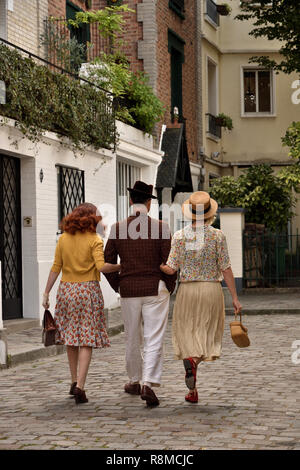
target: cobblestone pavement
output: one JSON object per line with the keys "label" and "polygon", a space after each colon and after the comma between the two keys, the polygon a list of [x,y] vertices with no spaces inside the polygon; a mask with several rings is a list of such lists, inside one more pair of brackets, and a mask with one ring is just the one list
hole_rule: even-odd
{"label": "cobblestone pavement", "polygon": [[244,322],[249,329],[251,348],[239,349],[232,343],[229,327],[232,317],[227,317],[224,337],[222,358],[214,363],[200,364],[198,383],[199,404],[190,404],[183,401],[186,392],[182,362],[173,360],[170,322],[165,345],[165,361],[162,387],[157,389],[161,404],[158,408],[149,409],[141,399],[124,393],[123,388],[126,378],[124,367],[124,333],[111,338],[112,347],[94,352],[86,387],[89,403],[77,406],[68,396],[69,386],[68,364],[65,354],[25,364],[0,372],[0,449],[170,449],[300,449],[299,385],[300,381],[300,365],[293,364],[291,359],[293,342],[300,339],[300,317],[296,315],[279,315],[253,316],[244,316]]}

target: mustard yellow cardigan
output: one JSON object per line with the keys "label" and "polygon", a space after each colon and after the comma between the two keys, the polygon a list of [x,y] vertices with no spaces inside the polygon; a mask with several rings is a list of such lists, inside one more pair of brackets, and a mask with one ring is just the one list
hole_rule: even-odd
{"label": "mustard yellow cardigan", "polygon": [[73,235],[65,232],[59,238],[56,248],[54,262],[51,271],[58,273],[62,270],[61,282],[83,282],[96,280],[97,281],[101,280],[99,270],[103,267],[104,263],[103,241],[97,233],[85,232],[86,233],[77,232]]}

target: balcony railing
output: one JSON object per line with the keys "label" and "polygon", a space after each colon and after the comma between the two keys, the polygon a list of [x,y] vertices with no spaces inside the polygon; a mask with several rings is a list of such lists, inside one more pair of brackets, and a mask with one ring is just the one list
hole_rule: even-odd
{"label": "balcony railing", "polygon": [[82,24],[77,28],[70,26],[65,18],[53,18],[51,17],[44,20],[44,33],[41,38],[42,43],[46,49],[46,57],[48,61],[65,69],[73,72],[78,70],[83,62],[89,62],[100,56],[102,52],[107,54],[112,52],[112,47],[108,38],[104,38],[99,34],[98,23],[86,24]]}
{"label": "balcony railing", "polygon": [[221,138],[221,127],[217,122],[217,117],[209,113],[207,113],[208,119],[208,133],[215,137],[220,138]]}
{"label": "balcony railing", "polygon": [[[59,93],[64,93],[64,84],[57,86],[61,74],[68,76],[70,80],[74,80],[79,88],[85,84],[86,92],[84,86],[80,90],[80,94],[85,110],[90,106],[90,119],[86,129],[93,123],[94,128],[88,136],[88,143],[96,148],[116,148],[116,142],[115,107],[114,99],[114,95],[106,90],[76,73],[71,72],[8,41],[0,38],[0,47],[4,46],[19,53],[19,63],[18,67],[21,71],[23,65],[28,76],[32,73],[37,77],[41,76],[43,81],[45,79],[43,74],[39,72],[39,66],[34,70],[34,65],[47,67],[49,70],[48,80],[53,89],[58,90],[58,99],[62,98],[62,107],[65,102]],[[43,111],[47,106],[52,109],[54,105],[51,102],[51,94],[45,93],[45,89],[39,91],[37,81],[28,91],[29,95],[32,96],[32,103]],[[54,121],[50,123],[46,122],[43,129],[53,131],[59,134],[69,136],[69,127]],[[11,115],[10,102],[7,101],[5,110],[3,107],[3,115],[21,121],[28,110],[14,109]],[[7,87],[7,95],[12,94],[13,85],[15,77],[12,75]],[[8,62],[6,66],[8,70],[16,66],[14,62],[17,56],[12,56],[12,63]],[[5,82],[6,70],[4,66],[1,70],[0,79]],[[26,95],[26,90],[30,84],[25,80],[28,78],[25,73],[24,86],[22,90]],[[32,59],[33,63],[22,61],[26,58]],[[83,135],[83,142],[87,141]],[[57,113],[58,106],[54,109]],[[16,79],[22,81],[22,77]]]}
{"label": "balcony railing", "polygon": [[212,0],[206,0],[206,13],[209,18],[218,26],[219,26],[219,14],[217,11],[217,7],[216,3]]}

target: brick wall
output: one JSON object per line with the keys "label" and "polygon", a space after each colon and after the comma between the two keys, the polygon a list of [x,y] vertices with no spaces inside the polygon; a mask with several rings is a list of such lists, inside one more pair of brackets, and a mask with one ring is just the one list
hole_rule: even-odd
{"label": "brick wall", "polygon": [[7,39],[11,42],[35,54],[44,57],[44,51],[40,44],[40,36],[43,32],[43,21],[46,17],[48,13],[48,0],[14,0],[13,5],[13,11],[7,11]]}
{"label": "brick wall", "polygon": [[[143,34],[143,30],[142,23],[137,22],[137,5],[143,1],[141,0],[127,0],[123,2],[134,12],[129,12],[122,15],[125,21],[124,27],[125,34],[123,38],[124,44],[122,50],[130,62],[131,68],[134,72],[143,70],[143,61],[138,58],[137,50],[138,46],[138,41],[142,40]],[[105,8],[107,5],[107,0],[93,0],[92,9],[96,10]]]}
{"label": "brick wall", "polygon": [[[60,17],[66,17],[66,0],[49,0],[48,3],[48,12],[49,16]],[[76,6],[85,11],[86,9],[84,0],[72,0],[72,3]]]}
{"label": "brick wall", "polygon": [[166,107],[164,121],[160,123],[160,127],[163,123],[167,124],[170,122],[171,102],[171,82],[170,55],[168,51],[168,29],[170,29],[180,36],[185,41],[184,52],[185,59],[182,69],[182,77],[183,81],[182,85],[183,99],[183,115],[186,120],[186,130],[188,146],[189,159],[196,161],[197,153],[197,136],[196,107],[197,103],[196,78],[196,9],[194,0],[185,0],[185,19],[183,20],[174,12],[168,6],[169,2],[165,2],[161,1],[157,3],[156,17],[158,34],[157,43],[157,60],[158,64],[157,93],[158,97],[162,100]]}

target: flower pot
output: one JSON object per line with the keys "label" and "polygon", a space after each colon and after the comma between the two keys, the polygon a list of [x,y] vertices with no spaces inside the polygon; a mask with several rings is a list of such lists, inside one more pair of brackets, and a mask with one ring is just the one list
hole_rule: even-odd
{"label": "flower pot", "polygon": [[222,16],[228,16],[230,13],[230,11],[227,6],[223,5],[218,5],[216,6],[217,8],[217,12]]}
{"label": "flower pot", "polygon": [[215,120],[216,125],[220,126],[220,127],[224,126],[224,119],[220,117],[216,117]]}

